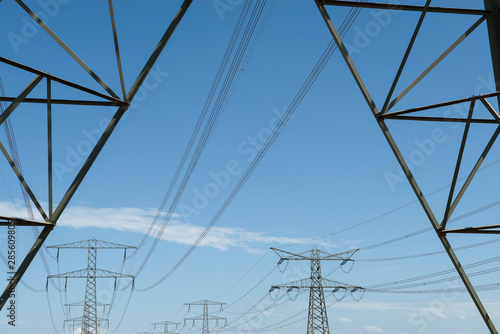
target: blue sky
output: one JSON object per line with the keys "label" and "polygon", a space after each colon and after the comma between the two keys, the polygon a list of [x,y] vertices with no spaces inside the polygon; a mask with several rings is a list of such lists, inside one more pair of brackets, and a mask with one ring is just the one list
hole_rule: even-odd
{"label": "blue sky", "polygon": [[[121,251],[98,252],[99,268],[133,274],[145,263],[135,282],[135,291],[122,281],[123,291],[114,291],[113,280],[98,281],[97,295],[102,302],[113,302],[109,327],[114,332],[130,334],[154,330],[150,323],[196,316],[202,310],[193,308],[190,314],[184,303],[207,299],[228,303],[224,311],[216,314],[229,320],[230,332],[302,333],[306,330],[308,297],[305,290],[292,302],[283,290],[275,302],[267,293],[270,286],[308,277],[308,263],[291,263],[282,274],[276,266],[277,259],[270,246],[300,253],[316,245],[332,254],[360,247],[353,270],[345,275],[335,263],[324,263],[323,272],[329,279],[367,287],[439,272],[453,268],[447,254],[421,255],[443,250],[433,230],[409,236],[431,226],[407,182],[400,177],[397,162],[341,57],[336,51],[271,148],[201,244],[171,276],[157,284],[181,258],[219,210],[249,166],[255,154],[292,101],[332,38],[313,1],[267,1],[261,19],[271,13],[247,62],[237,72],[239,77],[171,220],[148,261],[144,262],[153,238],[124,263]],[[46,242],[47,246],[92,238],[138,246],[159,209],[206,99],[245,1],[194,1],[148,78]],[[439,293],[391,293],[367,292],[358,303],[349,296],[339,302],[328,292],[330,330],[340,333],[484,333],[488,332],[466,291]],[[363,9],[345,37],[353,59],[377,105],[382,105],[418,18],[418,14]],[[50,27],[118,94],[120,90],[107,3],[100,1],[25,2],[45,19]],[[394,121],[387,122],[404,156],[410,161],[414,173],[436,214],[441,217],[463,130],[462,124]],[[395,107],[395,111],[495,91],[486,27],[484,23]],[[31,25],[29,18],[14,1],[0,1],[0,55],[102,92],[102,88],[41,29]],[[18,289],[17,327],[8,326],[2,310],[2,333],[59,333],[67,316],[62,305],[83,300],[85,284],[83,280],[69,280],[66,293],[62,281],[54,280],[45,293],[47,271],[38,255]],[[57,164],[54,181],[55,202],[59,202],[115,108],[54,106],[54,160]],[[130,88],[182,1],[150,1],[139,6],[133,1],[114,2],[126,88]],[[47,207],[45,107],[22,104],[11,117],[25,177],[43,205]],[[478,19],[467,16],[428,14],[396,91],[400,92]],[[495,224],[498,216],[499,147],[495,145],[454,215],[456,227]],[[467,269],[471,273],[492,269],[490,273],[472,277],[473,284],[497,283],[496,238],[484,236],[450,236],[453,247],[484,244],[456,252],[465,267],[490,258],[492,262]],[[4,158],[0,162],[0,215],[28,217],[19,186]],[[472,125],[461,177],[466,176],[495,129],[490,125]],[[45,257],[51,275],[86,267],[86,252],[77,250],[61,250],[59,263],[51,250]],[[7,96],[16,96],[34,77],[0,63],[0,73]],[[496,325],[500,316],[498,291],[479,292]],[[31,228],[17,228],[18,256],[23,256],[34,242]],[[86,99],[87,95],[54,84],[54,97]],[[468,105],[437,109],[437,115],[464,116]],[[345,8],[328,8],[334,23],[339,27],[349,11]],[[412,290],[462,288],[460,281],[450,281]],[[455,7],[481,8],[482,1],[453,1]],[[44,80],[29,97],[44,96]],[[180,333],[199,331],[188,322]],[[370,247],[403,236],[401,241]],[[449,1],[435,1],[432,5],[449,5]],[[453,278],[454,272],[434,278]],[[5,233],[0,243],[6,252]],[[78,310],[72,309],[71,317],[78,316]],[[487,115],[479,106],[478,115]],[[417,0],[404,3],[425,4]]]}

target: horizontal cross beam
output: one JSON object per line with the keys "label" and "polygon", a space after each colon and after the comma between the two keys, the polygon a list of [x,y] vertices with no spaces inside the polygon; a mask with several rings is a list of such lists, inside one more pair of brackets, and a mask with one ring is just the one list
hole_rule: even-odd
{"label": "horizontal cross beam", "polygon": [[[106,101],[99,101],[79,100],[57,99],[50,99],[51,104],[70,105],[74,105],[97,106],[119,106],[122,104],[118,102]],[[48,99],[38,98],[26,98],[20,103],[33,103],[46,104],[50,101]],[[17,98],[11,97],[0,97],[0,101],[8,102],[12,102]]]}
{"label": "horizontal cross beam", "polygon": [[[316,3],[320,5],[325,5],[340,6],[351,7],[370,8],[375,9],[398,10],[410,11],[423,12],[425,7],[426,6],[410,5],[393,4],[385,3],[363,2],[336,0],[316,0]],[[459,8],[437,7],[428,7],[427,11],[430,12],[441,13],[456,14],[479,15],[487,15],[491,11],[474,9]]]}
{"label": "horizontal cross beam", "polygon": [[500,234],[500,225],[498,224],[496,225],[491,225],[474,227],[470,227],[451,229],[446,229],[441,231],[441,233],[464,233],[479,234],[477,233],[486,234]]}
{"label": "horizontal cross beam", "polygon": [[54,224],[43,221],[39,221],[31,220],[20,218],[10,217],[4,216],[0,216],[0,226],[4,226],[13,224],[17,226],[53,226]]}

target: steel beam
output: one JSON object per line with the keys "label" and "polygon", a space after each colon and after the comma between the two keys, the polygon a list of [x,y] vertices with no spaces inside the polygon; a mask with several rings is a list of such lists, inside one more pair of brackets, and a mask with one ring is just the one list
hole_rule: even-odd
{"label": "steel beam", "polygon": [[480,156],[474,167],[461,189],[450,208],[449,215],[451,215],[459,203],[462,197],[465,193],[468,187],[488,154],[491,148],[500,134],[500,126],[498,126],[496,130]]}
{"label": "steel beam", "polygon": [[0,62],[7,64],[25,71],[39,75],[43,77],[52,79],[54,81],[62,84],[76,89],[96,96],[107,100],[115,102],[119,105],[126,105],[128,104],[118,98],[113,97],[96,91],[80,85],[47,73],[19,63],[11,60],[4,57],[0,56]]}
{"label": "steel beam", "polygon": [[423,72],[388,105],[387,110],[391,109],[411,90],[429,73],[445,58],[459,45],[463,42],[463,40],[471,34],[486,18],[483,16],[477,21],[463,34],[446,50]]}
{"label": "steel beam", "polygon": [[6,288],[0,297],[0,311],[4,306],[7,301],[8,301],[11,291],[15,289],[15,288],[34,258],[52,230],[54,225],[45,226],[32,247],[21,264],[11,280],[8,283]]}
{"label": "steel beam", "polygon": [[391,116],[395,116],[422,111],[427,110],[439,108],[463,103],[470,102],[477,100],[481,100],[482,101],[488,98],[492,97],[496,97],[500,96],[500,91],[497,92],[481,95],[471,97],[467,98],[454,100],[430,105],[414,108],[409,109],[395,112],[388,113],[383,115],[378,115],[378,117],[383,118],[387,118]]}
{"label": "steel beam", "polygon": [[480,99],[480,100],[487,109],[498,122],[500,122],[500,115],[498,113],[491,105],[488,101],[484,99]]}
{"label": "steel beam", "polygon": [[90,74],[92,78],[108,92],[112,97],[118,98],[118,96],[104,83],[102,79],[83,62],[63,41],[42,21],[24,2],[20,0],[15,0],[26,12],[29,15],[64,49],[84,70]]}
{"label": "steel beam", "polygon": [[127,95],[127,101],[131,101],[134,97],[142,84],[151,70],[159,56],[175,30],[188,9],[191,4],[193,0],[185,0],[169,26],[162,37],[160,41],[153,52],[139,75]]}
{"label": "steel beam", "polygon": [[52,222],[53,208],[53,162],[52,139],[52,93],[51,80],[49,77],[47,80],[47,145],[48,157],[47,161],[48,165],[48,195],[49,217],[49,221]]}
{"label": "steel beam", "polygon": [[475,101],[472,101],[469,109],[468,120],[465,126],[461,144],[453,177],[446,206],[445,212],[443,220],[441,224],[441,228],[444,229],[446,228],[446,225],[451,215],[450,209],[454,194],[459,172],[460,170],[461,164],[470,127],[472,116],[474,111]]}
{"label": "steel beam", "polygon": [[500,229],[500,225],[496,224],[498,225],[489,225],[485,226],[471,227],[452,229],[447,229],[442,231],[442,233],[452,233],[483,234],[500,234],[500,230],[494,230],[496,229]]}
{"label": "steel beam", "polygon": [[38,221],[26,219],[21,218],[4,216],[0,216],[0,226],[7,226],[13,223],[14,225],[19,226],[50,226],[54,225],[49,222],[42,221]]}
{"label": "steel beam", "polygon": [[379,112],[374,101],[370,94],[350,56],[346,47],[343,42],[341,37],[331,19],[328,13],[322,4],[319,3],[322,1],[316,1],[319,11],[323,18],[345,61],[365,100],[370,108],[375,117]]}
{"label": "steel beam", "polygon": [[37,75],[28,85],[21,93],[18,97],[15,98],[9,106],[0,116],[0,125],[4,124],[3,123],[12,113],[27,96],[38,84],[43,78],[42,76],[38,75]]}
{"label": "steel beam", "polygon": [[[51,102],[52,104],[63,105],[70,105],[93,106],[101,106],[112,107],[116,106],[117,107],[123,104],[118,102],[98,101],[81,100],[59,99],[52,99]],[[49,100],[41,98],[25,98],[21,103],[47,104]],[[17,99],[13,97],[0,97],[0,101],[11,102],[15,101]]]}
{"label": "steel beam", "polygon": [[[486,15],[487,26],[489,39],[490,43],[490,47],[493,70],[495,80],[496,90],[500,92],[500,12],[500,5],[498,1],[492,0],[484,0],[485,9],[489,11],[488,15]],[[500,96],[497,97],[500,107]]]}
{"label": "steel beam", "polygon": [[[376,9],[395,10],[409,11],[422,12],[425,10],[425,6],[409,5],[396,4],[384,3],[366,2],[362,2],[342,0],[317,0],[316,2],[322,5],[341,6],[351,7],[368,8]],[[468,9],[460,8],[432,7],[428,7],[428,12],[439,13],[459,14],[476,15],[485,15],[489,13],[489,11],[485,10]]]}
{"label": "steel beam", "polygon": [[430,4],[431,0],[427,0],[427,1],[415,28],[414,32],[411,38],[404,56],[401,62],[400,66],[394,79],[392,84],[381,111],[382,115],[386,113],[388,105],[402,73],[412,49],[415,41],[424,19],[428,11]]}
{"label": "steel beam", "polygon": [[0,150],[3,154],[22,185],[37,208],[39,212],[46,222],[49,220],[48,217],[29,186],[15,163],[8,153],[1,141],[0,140]]}
{"label": "steel beam", "polygon": [[126,92],[125,88],[123,72],[120,54],[119,47],[117,32],[116,27],[113,7],[112,0],[108,0],[108,3],[110,12],[110,16],[113,34],[114,43],[118,69],[119,73],[121,87],[122,91],[122,95],[124,100],[126,99]]}
{"label": "steel beam", "polygon": [[392,116],[384,117],[385,119],[398,120],[426,121],[437,122],[445,122],[460,123],[493,124],[499,124],[499,120],[489,119],[472,119],[468,120],[467,118],[440,117],[424,116],[394,116],[390,115]]}
{"label": "steel beam", "polygon": [[81,168],[79,172],[63,197],[54,212],[53,217],[53,221],[57,223],[57,221],[61,215],[78,188],[99,154],[121,119],[127,108],[120,107],[117,111],[98,141],[87,159]]}

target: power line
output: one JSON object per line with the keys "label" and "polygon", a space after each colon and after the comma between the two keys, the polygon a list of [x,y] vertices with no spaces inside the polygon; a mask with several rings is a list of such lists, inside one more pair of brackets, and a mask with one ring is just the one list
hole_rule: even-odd
{"label": "power line", "polygon": [[161,204],[146,234],[138,246],[138,250],[144,246],[157,222],[160,217],[178,179],[196,139],[203,123],[206,115],[214,97],[233,51],[249,11],[250,7],[250,1],[246,0],[244,5],[222,59],[206,100],[193,132],[172,180]]}
{"label": "power line", "polygon": [[[138,291],[146,291],[158,285],[166,279],[178,269],[197,247],[222,215],[243,186],[272,145],[287,123],[321,72],[322,70],[337,48],[336,43],[332,40],[320,58],[297,94],[264,144],[245,172],[210,222],[189,249],[167,273],[155,283],[145,288],[137,288]],[[350,15],[344,21],[341,28],[341,32],[344,36],[361,10],[357,8],[351,10]],[[170,216],[173,214],[169,212]]]}
{"label": "power line", "polygon": [[210,116],[187,169],[182,180],[175,197],[159,229],[151,247],[141,265],[135,275],[137,276],[141,273],[156,247],[177,206],[191,176],[213,131],[216,120],[220,115],[223,102],[223,97],[231,85],[235,72],[239,66],[242,57],[252,37],[253,32],[262,12],[266,0],[256,3],[239,45],[237,51],[223,85]]}

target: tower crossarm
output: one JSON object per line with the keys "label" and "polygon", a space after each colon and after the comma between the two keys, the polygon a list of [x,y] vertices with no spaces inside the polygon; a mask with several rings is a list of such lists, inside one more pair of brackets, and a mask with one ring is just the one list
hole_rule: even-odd
{"label": "tower crossarm", "polygon": [[152,323],[153,326],[164,325],[173,325],[178,326],[180,323],[169,321],[164,321],[160,322]]}
{"label": "tower crossarm", "polygon": [[[79,307],[84,306],[84,301],[79,301],[81,302],[77,302],[66,304],[64,304],[64,306],[73,307]],[[96,302],[97,307],[98,306],[102,306],[107,307],[112,305],[110,304],[100,302]]]}
{"label": "tower crossarm", "polygon": [[[51,275],[47,276],[47,278],[86,278],[90,275],[88,269],[81,269],[79,270],[73,271],[61,274]],[[125,274],[118,273],[106,270],[100,269],[96,269],[96,272],[95,277],[98,278],[134,278],[134,276]]]}
{"label": "tower crossarm", "polygon": [[86,249],[90,248],[101,249],[135,249],[138,247],[131,246],[105,241],[98,240],[93,237],[91,239],[85,240],[58,245],[47,246],[47,248],[62,249]]}
{"label": "tower crossarm", "polygon": [[349,261],[354,261],[350,258],[360,249],[356,249],[336,254],[332,254],[316,249],[319,257],[313,257],[312,252],[308,251],[300,253],[294,253],[274,248],[270,247],[280,258],[280,262],[285,260],[289,261],[308,260],[334,260],[346,262]]}
{"label": "tower crossarm", "polygon": [[151,324],[154,326],[153,330],[156,331],[156,327],[159,326],[163,326],[163,334],[180,334],[169,330],[170,328],[175,326],[176,330],[180,324],[180,323],[169,321],[163,321],[161,322],[156,322]]}
{"label": "tower crossarm", "polygon": [[226,320],[226,318],[225,317],[221,317],[210,315],[209,315],[204,318],[204,316],[202,315],[198,315],[200,316],[188,317],[184,318],[185,321],[198,320],[205,320],[203,319],[212,320]]}
{"label": "tower crossarm", "polygon": [[315,285],[311,279],[304,279],[291,282],[280,285],[275,285],[271,287],[270,291],[283,288],[292,289],[297,288],[295,289],[310,288],[316,288],[320,286],[324,289],[347,289],[345,290],[363,289],[362,287],[358,286],[351,285],[336,281],[328,279],[322,278],[321,281],[321,285],[316,284]]}
{"label": "tower crossarm", "polygon": [[[78,317],[77,317],[69,319],[65,319],[64,322],[65,323],[70,322],[74,322],[74,323],[78,322],[82,322],[84,319],[84,317],[82,316]],[[109,322],[109,319],[102,318],[98,317],[97,320],[97,321],[102,323],[103,322]]]}
{"label": "tower crossarm", "polygon": [[227,318],[223,317],[208,315],[206,313],[203,315],[196,316],[194,317],[190,317],[184,318],[184,326],[186,326],[186,322],[191,320],[194,327],[196,321],[202,321],[203,323],[203,334],[208,333],[209,320],[210,321],[216,321],[216,325],[218,328],[219,324],[219,320],[224,322],[224,327],[227,326]]}
{"label": "tower crossarm", "polygon": [[194,302],[186,303],[183,305],[227,305],[227,303],[217,302],[218,301],[203,300],[202,300]]}

